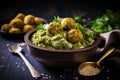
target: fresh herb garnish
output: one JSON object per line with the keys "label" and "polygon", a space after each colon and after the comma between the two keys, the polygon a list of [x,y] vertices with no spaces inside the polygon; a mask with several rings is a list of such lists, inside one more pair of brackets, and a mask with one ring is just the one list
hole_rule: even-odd
{"label": "fresh herb garnish", "polygon": [[61,23],[61,20],[59,16],[54,16],[53,20],[51,21]]}
{"label": "fresh herb garnish", "polygon": [[83,25],[78,24],[77,27],[77,29],[81,31],[83,34],[84,39],[87,40],[88,40],[89,36],[91,36],[93,38],[94,37],[96,33],[92,31],[89,31],[89,34],[88,31],[89,29],[85,27],[81,26]]}
{"label": "fresh herb garnish", "polygon": [[97,17],[95,20],[91,21],[91,29],[95,32],[100,34],[106,32],[108,32],[115,29],[120,29],[120,12],[115,12],[114,14],[111,10],[107,10],[106,13],[105,13],[101,16]]}
{"label": "fresh herb garnish", "polygon": [[81,16],[75,16],[74,19],[75,22],[80,24],[83,25],[87,25],[87,21],[86,23]]}
{"label": "fresh herb garnish", "polygon": [[39,24],[38,26],[37,24],[37,30],[44,30],[44,28],[43,24]]}

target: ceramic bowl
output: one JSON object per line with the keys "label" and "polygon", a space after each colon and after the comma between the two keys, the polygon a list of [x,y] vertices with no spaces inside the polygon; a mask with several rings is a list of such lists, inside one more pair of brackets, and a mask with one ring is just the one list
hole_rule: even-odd
{"label": "ceramic bowl", "polygon": [[35,28],[34,30],[32,30],[26,33],[24,37],[24,40],[27,45],[28,49],[30,53],[35,59],[41,63],[42,63],[46,66],[51,67],[58,67],[62,68],[65,67],[69,67],[74,66],[78,64],[86,61],[90,59],[96,54],[97,54],[96,52],[99,44],[100,44],[102,38],[98,35],[96,35],[95,41],[92,45],[85,48],[83,48],[76,50],[52,50],[45,48],[34,45],[31,41],[31,39],[32,35],[36,32]]}

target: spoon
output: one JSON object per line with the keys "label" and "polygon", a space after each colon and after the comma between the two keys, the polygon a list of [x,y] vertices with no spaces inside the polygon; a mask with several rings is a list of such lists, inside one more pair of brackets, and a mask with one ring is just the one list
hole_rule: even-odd
{"label": "spoon", "polygon": [[38,79],[41,75],[30,63],[21,52],[22,50],[21,46],[17,44],[18,45],[13,45],[8,48],[10,52],[11,51],[13,53],[17,53],[23,60],[27,66],[30,71],[31,74],[33,78]]}
{"label": "spoon", "polygon": [[78,66],[78,73],[84,76],[94,76],[98,74],[102,71],[102,66],[101,68],[100,62],[105,58],[116,49],[114,48],[110,48],[98,61],[94,62],[85,62]]}

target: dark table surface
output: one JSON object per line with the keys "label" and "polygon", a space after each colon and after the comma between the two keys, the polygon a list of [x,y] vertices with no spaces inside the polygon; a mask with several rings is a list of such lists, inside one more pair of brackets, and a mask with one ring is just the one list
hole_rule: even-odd
{"label": "dark table surface", "polygon": [[[27,1],[23,0],[16,1],[18,0],[12,0],[10,4],[9,2],[6,3],[7,0],[6,0],[1,3],[0,4],[3,4],[1,8],[0,17],[0,25],[9,20],[13,18],[17,13],[21,12],[25,14],[32,14],[39,17],[46,19],[48,22],[51,21],[54,16],[67,17],[82,16],[87,20],[91,20],[102,14],[108,9],[110,9],[114,11],[118,11],[120,9],[118,5],[115,5],[118,3],[115,1],[108,2],[105,0],[99,0],[95,2],[96,1],[90,0],[79,0],[81,1],[73,0],[54,0],[50,1],[46,0],[31,0]],[[11,45],[24,42],[24,39],[22,38],[13,38],[15,39],[8,37],[10,38],[3,36],[5,35],[0,34],[0,80],[34,80],[31,75],[27,67],[23,61],[18,55],[14,55],[9,52],[8,47]],[[77,66],[64,69],[57,69],[45,67],[43,64],[35,60],[29,53],[27,49],[26,45],[22,47],[25,56],[36,69],[40,72],[41,72],[42,76],[39,80],[120,80],[119,77],[118,73],[115,73],[114,70],[115,69],[111,70],[107,67],[105,67],[103,72],[99,75],[94,77],[86,77],[82,76],[77,73]]]}

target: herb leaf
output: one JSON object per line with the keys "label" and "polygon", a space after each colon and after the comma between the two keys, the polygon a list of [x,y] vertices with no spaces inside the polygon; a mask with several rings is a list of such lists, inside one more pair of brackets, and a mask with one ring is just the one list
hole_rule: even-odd
{"label": "herb leaf", "polygon": [[120,29],[120,12],[115,12],[114,14],[111,10],[107,10],[106,13],[105,13],[101,16],[97,17],[95,20],[91,21],[91,29],[97,33],[102,34],[100,33],[108,32],[115,29]]}
{"label": "herb leaf", "polygon": [[38,26],[37,24],[37,30],[44,30],[44,28],[43,24],[39,24]]}

